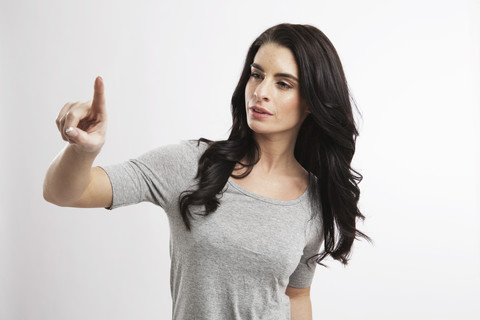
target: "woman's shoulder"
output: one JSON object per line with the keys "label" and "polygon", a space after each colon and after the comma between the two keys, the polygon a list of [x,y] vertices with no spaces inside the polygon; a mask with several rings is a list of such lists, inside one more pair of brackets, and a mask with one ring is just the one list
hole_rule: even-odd
{"label": "woman's shoulder", "polygon": [[190,152],[194,154],[198,157],[200,157],[208,148],[214,141],[212,141],[202,138],[198,138],[200,139],[195,139],[181,140],[179,144],[176,146],[180,148],[180,149],[184,149],[185,152]]}
{"label": "woman's shoulder", "polygon": [[160,167],[168,165],[188,167],[195,165],[200,157],[207,148],[208,144],[197,139],[192,139],[188,140],[180,140],[179,141],[161,145],[142,154],[134,160],[153,167]]}
{"label": "woman's shoulder", "polygon": [[188,139],[182,140],[181,139],[180,144],[183,144],[193,148],[204,149],[208,148],[214,141],[209,140],[204,138],[200,138],[196,139]]}

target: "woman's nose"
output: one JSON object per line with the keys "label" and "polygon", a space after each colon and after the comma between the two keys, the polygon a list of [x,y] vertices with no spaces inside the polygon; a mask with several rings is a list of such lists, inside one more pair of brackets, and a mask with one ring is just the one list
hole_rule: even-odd
{"label": "woman's nose", "polygon": [[257,100],[269,101],[270,99],[269,87],[266,79],[262,79],[264,80],[260,83],[259,83],[254,92],[254,96],[258,99]]}

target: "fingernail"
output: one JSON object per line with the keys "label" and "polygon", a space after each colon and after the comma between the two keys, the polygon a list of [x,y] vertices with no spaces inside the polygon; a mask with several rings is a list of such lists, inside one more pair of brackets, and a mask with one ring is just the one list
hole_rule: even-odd
{"label": "fingernail", "polygon": [[77,132],[73,127],[68,127],[70,128],[67,128],[65,132],[68,136],[73,137],[77,136],[78,133]]}

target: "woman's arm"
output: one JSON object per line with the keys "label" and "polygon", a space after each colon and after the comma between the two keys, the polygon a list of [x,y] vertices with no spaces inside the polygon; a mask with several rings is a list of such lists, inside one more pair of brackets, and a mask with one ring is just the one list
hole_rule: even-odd
{"label": "woman's arm", "polygon": [[96,167],[92,168],[92,164],[96,155],[87,153],[78,153],[68,145],[53,161],[48,169],[44,180],[43,189],[43,195],[45,200],[57,205],[67,207],[80,207],[84,208],[103,207],[108,207],[111,205],[113,192],[108,176],[103,169]]}
{"label": "woman's arm", "polygon": [[61,206],[84,207],[109,207],[112,200],[112,190],[108,176],[100,167],[92,168],[93,161],[100,151],[105,141],[106,125],[106,113],[103,80],[98,76],[95,83],[95,91],[93,101],[84,103],[79,102],[73,103],[68,103],[63,107],[58,116],[56,122],[62,138],[70,143],[53,161],[48,169],[44,180],[43,193],[45,200]]}
{"label": "woman's arm", "polygon": [[312,320],[312,307],[310,297],[310,287],[304,288],[296,288],[287,286],[286,293],[289,296],[290,300],[291,316],[291,320]]}

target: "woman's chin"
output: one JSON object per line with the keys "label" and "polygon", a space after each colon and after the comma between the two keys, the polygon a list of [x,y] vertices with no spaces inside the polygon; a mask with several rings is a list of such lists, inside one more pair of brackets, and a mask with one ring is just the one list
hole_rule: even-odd
{"label": "woman's chin", "polygon": [[262,134],[273,133],[270,127],[270,129],[269,130],[268,126],[259,124],[257,123],[248,123],[249,128],[255,133],[258,134]]}

